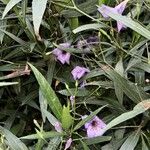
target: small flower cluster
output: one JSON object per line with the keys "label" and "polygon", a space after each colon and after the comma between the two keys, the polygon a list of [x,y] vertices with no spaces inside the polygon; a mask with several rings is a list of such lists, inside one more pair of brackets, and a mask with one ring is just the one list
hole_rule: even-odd
{"label": "small flower cluster", "polygon": [[[98,116],[96,116],[94,117],[84,125],[85,128],[87,133],[87,137],[89,138],[93,138],[98,136],[102,136],[105,133],[106,125]],[[58,60],[63,64],[70,64],[70,60],[71,54],[63,49],[71,48],[71,44],[69,43],[61,43],[63,44],[59,44],[59,47],[54,49],[52,52],[55,56],[57,60]],[[102,6],[98,8],[98,10],[102,15],[106,19],[110,17],[107,14],[108,11],[113,13],[116,14],[122,14],[125,9],[128,0],[125,0],[113,8],[105,5],[102,5]],[[85,74],[90,72],[90,70],[84,67],[79,66],[75,66],[75,67],[71,72],[72,75],[74,80],[78,80],[82,78]],[[92,43],[99,41],[97,40],[98,38],[96,37],[91,37],[86,40],[78,41],[77,46],[78,49],[83,49],[83,47],[89,45],[86,43],[94,42]],[[55,125],[55,129],[57,132],[61,132],[63,131],[62,127],[60,123],[56,123]],[[118,32],[120,32],[122,28],[126,28],[124,24],[120,22],[117,21],[117,26]],[[72,138],[70,136],[67,141],[65,146],[65,150],[69,148],[70,147],[72,142]],[[75,98],[75,96],[71,96],[70,99],[72,106],[73,106]],[[81,117],[84,119],[88,117],[87,115]]]}
{"label": "small flower cluster", "polygon": [[[63,50],[63,49],[68,48],[72,47],[71,46],[71,44],[69,43],[61,43],[63,44],[59,44],[59,48],[55,48],[52,52],[55,56],[57,60],[58,60],[63,64],[68,63],[66,64],[70,64],[70,59],[71,55],[70,53]],[[90,70],[84,67],[78,66],[76,66],[71,72],[72,75],[74,80],[78,80],[82,78],[86,73],[90,72]],[[56,131],[61,133],[63,131],[62,126],[59,122],[55,122],[57,123],[54,126]],[[72,142],[72,138],[70,137],[67,141],[65,145],[65,150],[66,150],[70,147]],[[75,96],[71,96],[70,99],[72,105],[73,107]]]}
{"label": "small flower cluster", "polygon": [[[61,48],[55,48],[52,52],[56,57],[57,61],[58,60],[63,64],[68,63],[66,64],[70,64],[70,58],[71,54],[70,53],[63,50],[65,48],[70,48],[71,46],[71,44],[69,43],[61,43],[63,44],[59,44],[59,47]],[[86,73],[90,72],[89,69],[88,69],[84,67],[76,66],[71,72],[72,75],[74,80],[78,80],[83,77]]]}

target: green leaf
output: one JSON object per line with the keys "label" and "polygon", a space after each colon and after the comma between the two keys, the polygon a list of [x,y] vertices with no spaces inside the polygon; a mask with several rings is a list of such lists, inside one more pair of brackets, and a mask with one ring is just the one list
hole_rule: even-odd
{"label": "green leaf", "polygon": [[38,38],[39,36],[39,31],[40,25],[42,21],[43,16],[45,11],[47,2],[49,0],[33,0],[32,3],[32,8],[33,22],[35,34],[37,35]]}
{"label": "green leaf", "polygon": [[19,83],[17,82],[0,82],[0,87],[5,86],[14,85]]}
{"label": "green leaf", "polygon": [[145,112],[146,110],[150,108],[150,100],[145,100],[141,102],[136,105],[133,109],[133,110],[122,114],[113,120],[109,123],[108,122],[106,129],[104,130],[107,130],[123,122],[135,117],[136,116],[140,114]]}
{"label": "green leaf", "polygon": [[[123,101],[123,91],[121,87],[120,89],[120,84],[119,86],[118,82],[114,82],[115,92],[117,98],[122,105]],[[116,72],[118,72],[122,77],[124,73],[123,63],[122,60],[122,57],[116,65],[115,68]]]}
{"label": "green leaf", "polygon": [[142,150],[149,150],[149,147],[146,143],[144,139],[143,135],[141,136],[142,140]]}
{"label": "green leaf", "polygon": [[10,0],[6,7],[5,8],[5,9],[3,13],[2,18],[4,18],[9,11],[18,3],[23,0]]}
{"label": "green leaf", "polygon": [[134,150],[136,146],[140,136],[140,132],[139,131],[135,131],[137,132],[134,132],[128,137],[119,150]]}
{"label": "green leaf", "polygon": [[109,89],[109,88],[113,89],[114,87],[113,82],[111,81],[95,81],[91,82],[85,83],[85,86],[95,85],[100,87]]}
{"label": "green leaf", "polygon": [[0,127],[0,131],[5,137],[7,141],[7,143],[12,150],[28,150],[28,149],[23,142],[8,130],[4,128],[1,126]]}
{"label": "green leaf", "polygon": [[63,135],[63,133],[61,133],[54,131],[50,131],[48,132],[40,132],[41,136],[40,137],[39,133],[26,136],[19,138],[22,139],[29,139],[27,140],[36,139],[40,139],[42,135],[42,138],[46,139],[47,138],[58,137]]}
{"label": "green leaf", "polygon": [[[7,24],[7,20],[0,20],[0,28],[4,30],[6,30]],[[0,32],[0,44],[4,43],[3,42],[4,37],[5,33],[1,31]],[[1,17],[1,16],[0,15],[0,17]]]}
{"label": "green leaf", "polygon": [[[90,14],[96,11],[97,7],[96,9],[97,0],[89,0],[85,2],[78,5],[77,6],[79,9],[88,14]],[[61,14],[68,18],[77,17],[82,16],[84,15],[75,10],[71,9],[68,10],[65,10],[61,11]]]}
{"label": "green leaf", "polygon": [[81,140],[81,145],[82,143],[83,150],[90,150],[86,143]]}
{"label": "green leaf", "polygon": [[62,121],[61,119],[63,129],[68,130],[72,124],[73,122],[73,118],[70,114],[69,103],[67,107],[63,106],[62,117]]}
{"label": "green leaf", "polygon": [[40,89],[39,92],[39,100],[41,112],[42,117],[44,124],[46,120],[46,116],[45,111],[47,111],[47,101],[44,97]]}
{"label": "green leaf", "polygon": [[103,70],[107,73],[114,83],[117,83],[118,88],[122,89],[123,92],[132,100],[136,103],[137,103],[141,101],[141,97],[143,99],[147,99],[148,97],[148,96],[143,90],[138,88],[138,86],[137,86],[133,83],[123,77],[118,73],[114,70],[112,69],[108,66],[106,66],[99,64]]}
{"label": "green leaf", "polygon": [[60,121],[61,118],[62,112],[62,107],[60,102],[58,98],[53,90],[42,74],[35,68],[32,64],[28,63],[34,73],[35,76],[40,86],[41,91],[44,97],[47,101],[52,111],[57,117]]}
{"label": "green leaf", "polygon": [[[64,90],[61,90],[57,92],[59,93],[66,96],[71,96],[74,95],[75,92],[75,88],[71,88],[71,89],[69,89],[69,91],[65,89]],[[85,89],[78,89],[77,93],[76,93],[76,96],[78,96],[78,97],[83,97],[83,96],[86,96],[89,95],[89,91]],[[70,92],[69,92],[70,91]]]}
{"label": "green leaf", "polygon": [[25,46],[26,44],[27,43],[13,34],[4,30],[0,28],[0,31],[4,33],[14,40],[20,44]]}
{"label": "green leaf", "polygon": [[74,17],[69,19],[70,26],[72,30],[78,27],[79,26],[79,22],[78,17]]}
{"label": "green leaf", "polygon": [[44,150],[58,150],[58,147],[61,142],[61,138],[59,137],[54,137],[56,138],[52,138],[48,144],[48,147]]}
{"label": "green leaf", "polygon": [[44,110],[44,113],[50,123],[54,126],[55,126],[55,125],[58,121],[51,113],[46,110]]}
{"label": "green leaf", "polygon": [[95,70],[91,70],[86,76],[85,79],[87,79],[99,76],[104,75],[106,73],[101,69],[102,70],[98,69],[93,69]]}
{"label": "green leaf", "polygon": [[111,136],[101,136],[97,137],[84,140],[84,142],[88,145],[96,144],[99,143],[109,141],[111,140]]}
{"label": "green leaf", "polygon": [[105,13],[112,18],[122,23],[126,26],[130,28],[138,33],[148,39],[150,39],[150,31],[145,28],[145,27],[141,25],[137,22],[134,21],[130,18],[126,16],[123,16],[119,14],[116,14],[111,11],[109,11],[105,9],[104,12]]}
{"label": "green leaf", "polygon": [[100,30],[98,29],[103,28],[106,26],[96,23],[92,23],[94,24],[88,24],[80,26],[72,31],[74,34],[78,33],[82,31],[89,30]]}
{"label": "green leaf", "polygon": [[83,125],[89,121],[95,116],[104,108],[108,105],[106,105],[104,106],[99,108],[93,112],[87,117],[79,122],[74,128],[74,131],[78,129],[83,126]]}

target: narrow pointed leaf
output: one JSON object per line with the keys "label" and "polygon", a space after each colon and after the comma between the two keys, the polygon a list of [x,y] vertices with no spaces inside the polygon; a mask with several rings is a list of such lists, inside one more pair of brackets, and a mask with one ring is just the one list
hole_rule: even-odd
{"label": "narrow pointed leaf", "polygon": [[61,136],[64,134],[54,131],[48,131],[50,132],[45,132],[41,133],[40,131],[41,136],[40,137],[39,133],[26,136],[19,138],[22,139],[40,139],[42,135],[42,138],[47,139],[45,138],[57,137]]}
{"label": "narrow pointed leaf", "polygon": [[5,86],[14,85],[19,83],[17,82],[0,82],[0,87]]}
{"label": "narrow pointed leaf", "polygon": [[9,11],[18,3],[23,0],[10,0],[8,4],[7,4],[3,13],[2,18],[4,18]]}
{"label": "narrow pointed leaf", "polygon": [[133,83],[123,77],[118,73],[114,70],[109,67],[110,66],[105,66],[100,64],[100,65],[102,68],[109,76],[114,83],[116,82],[119,87],[117,88],[120,88],[130,99],[136,103],[140,102],[142,97],[142,99],[147,99],[148,97],[148,96],[144,91],[144,90],[138,88],[138,86],[137,86]]}
{"label": "narrow pointed leaf", "polygon": [[52,111],[56,116],[59,120],[61,119],[62,109],[61,103],[60,103],[58,98],[53,90],[42,74],[31,64],[29,62],[29,65],[34,73],[35,76],[39,84],[42,94],[47,101]]}
{"label": "narrow pointed leaf", "polygon": [[17,42],[22,45],[26,45],[26,42],[19,38],[13,34],[9,32],[7,32],[7,31],[0,28],[0,31],[4,33]]}
{"label": "narrow pointed leaf", "polygon": [[40,25],[42,21],[43,16],[46,8],[47,0],[33,0],[32,3],[32,8],[33,20],[34,30],[36,35],[39,36],[39,31]]}
{"label": "narrow pointed leaf", "polygon": [[7,141],[8,146],[9,144],[10,149],[15,150],[28,150],[28,149],[23,142],[8,130],[4,128],[1,126],[0,127],[0,131],[5,137]]}
{"label": "narrow pointed leaf", "polygon": [[150,100],[145,100],[141,102],[136,105],[133,110],[122,114],[116,118],[111,121],[111,122],[107,124],[106,130],[107,130],[123,122],[135,117],[136,116],[142,113],[143,113],[150,108]]}
{"label": "narrow pointed leaf", "polygon": [[136,146],[140,136],[140,133],[136,133],[140,131],[138,131],[133,133],[126,139],[126,140],[121,147],[120,150],[128,150],[126,149],[130,150],[134,150]]}

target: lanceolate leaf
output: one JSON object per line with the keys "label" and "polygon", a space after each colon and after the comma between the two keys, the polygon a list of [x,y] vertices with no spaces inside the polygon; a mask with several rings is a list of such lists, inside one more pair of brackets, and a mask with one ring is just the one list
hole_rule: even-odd
{"label": "lanceolate leaf", "polygon": [[61,119],[62,109],[61,103],[60,103],[58,98],[53,90],[49,84],[43,76],[33,65],[29,63],[29,65],[34,73],[35,76],[40,86],[40,87],[42,94],[47,101],[52,111],[56,116],[59,120]]}
{"label": "lanceolate leaf", "polygon": [[91,139],[87,139],[83,141],[88,145],[96,144],[99,143],[109,141],[111,140],[111,136],[100,136],[98,137],[93,138]]}
{"label": "lanceolate leaf", "polygon": [[121,147],[120,150],[128,150],[126,149],[130,150],[134,150],[134,149],[136,146],[140,136],[140,132],[138,131],[134,132],[126,139],[126,140]]}
{"label": "lanceolate leaf", "polygon": [[0,28],[0,31],[4,33],[14,40],[20,44],[25,46],[26,44],[27,43],[13,34],[9,32],[7,32],[7,31]]}
{"label": "lanceolate leaf", "polygon": [[46,8],[47,0],[33,0],[32,3],[32,7],[33,21],[34,29],[35,33],[37,36],[38,38],[39,36],[39,31],[40,25],[42,21],[43,16]]}
{"label": "lanceolate leaf", "polygon": [[18,82],[0,82],[0,87],[5,86],[18,84]]}
{"label": "lanceolate leaf", "polygon": [[4,18],[9,11],[18,3],[23,0],[10,0],[6,7],[5,8],[5,9],[3,13],[2,18]]}
{"label": "lanceolate leaf", "polygon": [[83,25],[73,30],[74,35],[75,34],[78,33],[82,31],[89,30],[94,30],[92,29],[97,30],[101,29],[99,28],[104,28],[105,26],[101,24],[95,23],[91,24],[89,24]]}
{"label": "lanceolate leaf", "polygon": [[122,89],[125,94],[132,100],[136,103],[140,102],[142,97],[142,99],[147,99],[148,97],[148,96],[143,90],[138,88],[138,86],[137,86],[128,80],[123,77],[118,73],[114,70],[108,66],[105,66],[100,64],[100,65],[105,72],[107,73],[114,83],[116,82],[118,86],[118,88]]}
{"label": "lanceolate leaf", "polygon": [[0,131],[5,137],[7,141],[7,143],[12,150],[28,150],[28,149],[23,142],[8,130],[4,128],[1,126],[0,127]]}
{"label": "lanceolate leaf", "polygon": [[44,139],[54,137],[59,137],[63,135],[64,134],[54,131],[51,131],[47,132],[41,132],[43,133],[40,132],[41,135],[38,134],[40,133],[34,134],[33,134],[26,136],[20,138],[22,139],[38,139],[43,138]]}
{"label": "lanceolate leaf", "polygon": [[119,124],[132,118],[140,114],[145,112],[146,110],[150,108],[150,100],[146,100],[144,101],[143,101],[137,104],[132,111],[127,112],[122,114],[113,120],[109,123],[107,125],[106,131],[107,130]]}
{"label": "lanceolate leaf", "polygon": [[69,103],[67,107],[65,106],[63,106],[62,117],[62,119],[61,120],[63,129],[68,130],[73,123],[73,118],[70,113],[70,108]]}

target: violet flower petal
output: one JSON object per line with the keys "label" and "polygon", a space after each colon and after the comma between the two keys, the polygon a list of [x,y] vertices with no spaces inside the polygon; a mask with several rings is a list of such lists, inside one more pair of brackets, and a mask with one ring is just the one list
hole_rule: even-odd
{"label": "violet flower petal", "polygon": [[119,33],[121,30],[121,29],[126,28],[127,28],[124,24],[118,21],[117,22],[117,29]]}
{"label": "violet flower petal", "polygon": [[62,54],[62,51],[60,49],[56,48],[51,52],[57,57]]}
{"label": "violet flower petal", "polygon": [[56,131],[60,133],[62,132],[62,127],[60,123],[58,122],[56,122],[54,126]]}
{"label": "violet flower petal", "polygon": [[[124,0],[124,1],[120,3],[120,4],[113,8],[105,5],[100,5],[102,6],[98,8],[98,10],[102,15],[104,18],[109,18],[109,16],[107,14],[108,11],[116,14],[122,14],[125,9],[126,5],[128,1],[129,0]],[[122,23],[118,21],[117,22],[117,28],[118,32],[120,32],[122,28],[126,28],[126,26]]]}
{"label": "violet flower petal", "polygon": [[107,6],[103,4],[102,3],[101,7],[98,8],[98,10],[102,15],[104,18],[108,19],[110,17],[107,15],[107,11],[110,11],[114,13],[117,13],[117,9]]}
{"label": "violet flower petal", "polygon": [[63,64],[67,63],[68,65],[70,62],[70,55],[71,57],[70,53],[66,52],[60,49],[62,48],[60,47],[65,48],[69,48],[70,47],[70,43],[61,43],[60,45],[59,43],[59,48],[56,48],[51,52],[56,56],[57,60],[58,60]]}
{"label": "violet flower petal", "polygon": [[98,136],[102,136],[104,133],[106,131],[98,126],[94,127],[90,126],[87,128],[87,137],[89,138],[93,138]]}
{"label": "violet flower petal", "polygon": [[63,150],[66,150],[70,147],[72,142],[72,138],[69,138],[66,143],[65,145],[65,149]]}
{"label": "violet flower petal", "polygon": [[[91,138],[103,135],[105,131],[106,125],[99,117],[95,116],[92,120],[86,123],[85,124],[85,128],[87,131],[87,137]],[[87,117],[87,116],[86,115],[81,118],[83,119]]]}
{"label": "violet flower petal", "polygon": [[119,14],[122,14],[125,9],[126,5],[128,1],[129,0],[125,0],[122,2],[113,9],[116,9]]}
{"label": "violet flower petal", "polygon": [[[84,126],[86,130],[88,127],[91,123],[91,121],[87,122],[86,122]],[[87,117],[89,116],[87,115],[85,115],[81,117],[82,119],[82,120],[86,118]]]}
{"label": "violet flower petal", "polygon": [[76,66],[71,72],[71,73],[73,76],[74,80],[81,79],[79,78],[83,77],[86,73],[91,72],[86,68],[78,66]]}
{"label": "violet flower petal", "polygon": [[70,55],[71,57],[70,53],[64,53],[60,54],[57,58],[62,64],[66,64],[65,63],[69,64],[70,62]]}
{"label": "violet flower petal", "polygon": [[72,106],[72,108],[75,102],[75,96],[70,96],[70,101]]}

